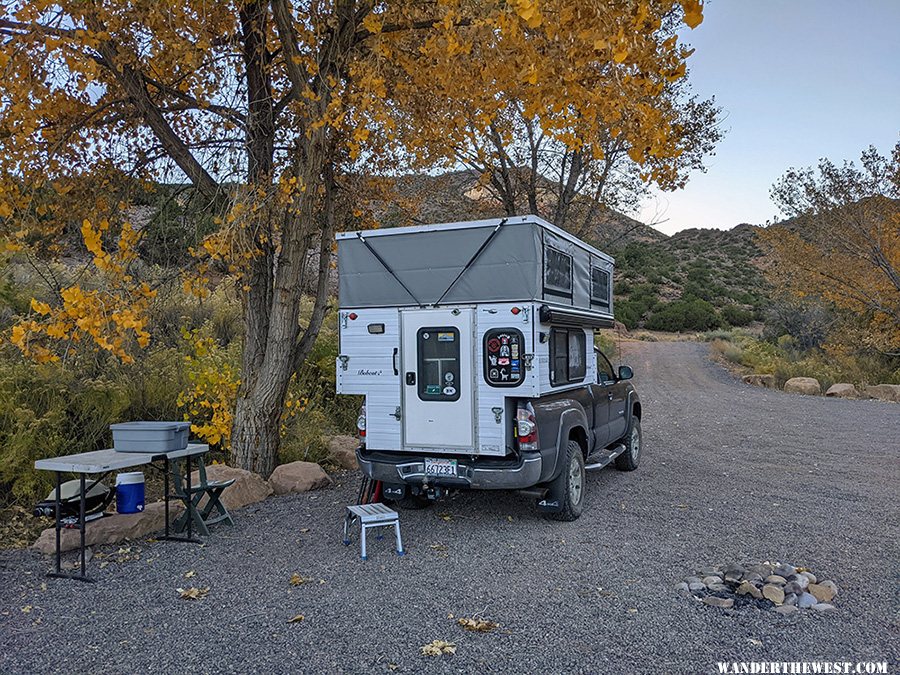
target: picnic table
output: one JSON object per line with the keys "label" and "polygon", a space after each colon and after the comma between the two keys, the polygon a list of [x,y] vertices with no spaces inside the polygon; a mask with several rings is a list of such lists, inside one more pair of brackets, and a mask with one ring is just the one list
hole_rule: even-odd
{"label": "picnic table", "polygon": [[[48,573],[50,577],[68,578],[89,582],[93,581],[85,572],[85,498],[87,491],[115,470],[147,465],[162,472],[164,477],[165,533],[163,540],[202,543],[200,539],[193,537],[192,523],[197,516],[197,500],[193,498],[191,487],[192,459],[198,459],[202,466],[203,457],[209,449],[207,444],[188,444],[186,448],[162,453],[156,452],[148,453],[124,452],[108,449],[39,460],[35,462],[35,469],[56,472],[55,528],[56,532],[55,570]],[[80,568],[78,574],[62,572],[60,546],[62,523],[60,518],[62,473],[74,473],[80,476],[80,497],[78,527],[80,531]],[[187,536],[177,536],[170,533],[169,507],[172,495],[185,504],[186,514]],[[174,495],[170,491],[170,478],[173,474],[176,479],[177,488]],[[185,474],[172,473],[171,467],[174,462],[176,473],[183,461]],[[86,490],[86,477],[96,476]],[[180,489],[180,485],[187,485],[188,489]]]}

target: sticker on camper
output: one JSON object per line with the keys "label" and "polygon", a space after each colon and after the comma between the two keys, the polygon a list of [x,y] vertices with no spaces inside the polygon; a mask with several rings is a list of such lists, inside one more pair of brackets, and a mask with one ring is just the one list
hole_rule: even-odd
{"label": "sticker on camper", "polygon": [[510,363],[510,359],[508,358],[499,358],[497,363],[501,366],[509,365]]}
{"label": "sticker on camper", "polygon": [[453,382],[454,378],[454,374],[451,372],[446,372],[444,376],[445,381],[449,384]]}
{"label": "sticker on camper", "polygon": [[440,332],[436,335],[439,342],[450,342],[454,341],[455,337],[454,332]]}
{"label": "sticker on camper", "polygon": [[425,394],[430,395],[441,395],[441,385],[427,385]]}
{"label": "sticker on camper", "polygon": [[452,396],[456,394],[456,390],[453,386],[448,386],[443,388],[443,394],[448,396]]}
{"label": "sticker on camper", "polygon": [[489,352],[497,352],[500,347],[500,341],[495,338],[491,338],[493,339],[488,340],[487,344]]}

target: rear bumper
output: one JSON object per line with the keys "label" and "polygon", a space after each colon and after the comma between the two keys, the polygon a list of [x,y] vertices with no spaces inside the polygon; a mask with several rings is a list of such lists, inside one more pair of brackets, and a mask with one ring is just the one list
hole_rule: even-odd
{"label": "rear bumper", "polygon": [[404,455],[374,451],[368,452],[361,446],[357,451],[357,457],[361,470],[370,478],[390,484],[400,484],[467,489],[521,489],[531,487],[540,482],[543,462],[539,453],[534,453],[513,459],[457,458],[457,477],[426,476],[424,472],[424,458],[420,456]]}

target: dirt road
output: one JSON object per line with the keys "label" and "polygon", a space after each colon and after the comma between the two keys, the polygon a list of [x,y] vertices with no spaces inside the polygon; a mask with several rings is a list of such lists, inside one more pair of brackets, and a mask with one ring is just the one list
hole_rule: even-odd
{"label": "dirt road", "polygon": [[[424,511],[402,512],[401,521],[409,553],[400,559],[392,554],[389,539],[371,542],[369,562],[339,544],[342,507],[353,499],[359,475],[346,473],[328,490],[273,499],[235,514],[236,527],[217,530],[204,547],[159,542],[134,544],[138,559],[93,569],[99,583],[87,585],[43,578],[49,563],[28,552],[0,552],[0,672],[106,671],[199,672],[476,672],[714,673],[717,661],[898,661],[898,560],[900,484],[900,405],[806,397],[745,386],[707,360],[705,346],[692,343],[627,343],[623,360],[633,364],[644,410],[645,449],[639,471],[626,474],[610,469],[588,475],[586,513],[575,523],[548,522],[517,494],[465,494]],[[675,583],[701,566],[768,559],[802,564],[837,581],[836,612],[782,616],[750,607],[733,613],[704,606],[672,590]],[[478,615],[501,624],[498,630],[483,634],[463,632],[454,619]],[[456,643],[455,656],[423,657],[419,648],[437,638]],[[197,601],[179,600],[176,587],[210,586],[209,596]],[[287,583],[293,571],[311,579],[298,587]],[[299,613],[303,622],[286,623]]]}

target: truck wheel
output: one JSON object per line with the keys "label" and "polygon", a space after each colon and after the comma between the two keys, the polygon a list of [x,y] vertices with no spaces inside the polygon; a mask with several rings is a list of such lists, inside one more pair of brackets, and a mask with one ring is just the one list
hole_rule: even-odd
{"label": "truck wheel", "polygon": [[642,447],[642,433],[639,418],[632,416],[630,425],[626,434],[622,441],[627,449],[615,459],[615,464],[616,468],[621,471],[632,471],[638,468],[639,459]]}
{"label": "truck wheel", "polygon": [[561,510],[551,514],[552,518],[562,521],[574,521],[580,516],[583,510],[583,497],[585,482],[585,470],[584,457],[580,446],[575,440],[569,440],[566,449],[566,457],[563,470],[559,477],[554,481],[551,487],[551,494],[557,494],[561,496]]}

